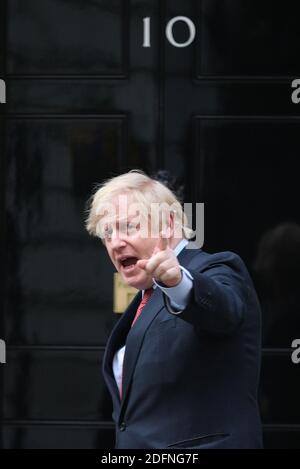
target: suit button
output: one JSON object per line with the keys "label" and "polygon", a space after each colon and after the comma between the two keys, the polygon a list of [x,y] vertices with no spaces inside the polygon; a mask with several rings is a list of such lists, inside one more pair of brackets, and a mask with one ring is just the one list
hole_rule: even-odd
{"label": "suit button", "polygon": [[119,430],[123,432],[124,431],[126,430],[126,426],[125,422],[122,422],[120,425]]}

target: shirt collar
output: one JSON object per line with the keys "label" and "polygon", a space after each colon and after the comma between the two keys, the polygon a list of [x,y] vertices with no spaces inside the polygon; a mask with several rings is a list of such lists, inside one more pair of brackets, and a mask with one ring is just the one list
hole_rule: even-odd
{"label": "shirt collar", "polygon": [[184,238],[177,244],[177,245],[173,250],[176,256],[180,255],[179,254],[185,247],[188,243],[188,240]]}

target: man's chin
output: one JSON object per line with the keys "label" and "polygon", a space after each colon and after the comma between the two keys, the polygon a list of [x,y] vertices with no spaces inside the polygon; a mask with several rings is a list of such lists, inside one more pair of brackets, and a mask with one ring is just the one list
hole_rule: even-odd
{"label": "man's chin", "polygon": [[123,274],[122,276],[125,283],[129,286],[134,288],[138,290],[142,290],[148,288],[149,288],[149,279],[145,278],[137,278],[140,276],[128,277]]}

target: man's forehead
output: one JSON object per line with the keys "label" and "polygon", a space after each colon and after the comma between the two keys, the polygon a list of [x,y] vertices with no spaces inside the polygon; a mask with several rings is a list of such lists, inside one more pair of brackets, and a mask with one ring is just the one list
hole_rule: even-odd
{"label": "man's forehead", "polygon": [[141,216],[146,216],[147,218],[149,214],[149,207],[142,203],[135,200],[132,195],[128,194],[122,194],[115,197],[100,204],[97,211],[97,214],[101,220],[105,220],[107,222],[125,221],[134,217],[137,218]]}
{"label": "man's forehead", "polygon": [[107,224],[116,224],[125,223],[132,220],[133,216],[129,215],[112,216],[108,215],[104,215],[103,218],[102,216],[100,222],[102,225]]}
{"label": "man's forehead", "polygon": [[127,212],[121,212],[117,213],[105,213],[102,217],[101,215],[100,222],[99,220],[101,226],[110,225],[117,225],[126,223],[134,221],[134,222],[138,222],[144,218],[142,214],[140,213],[131,214]]}

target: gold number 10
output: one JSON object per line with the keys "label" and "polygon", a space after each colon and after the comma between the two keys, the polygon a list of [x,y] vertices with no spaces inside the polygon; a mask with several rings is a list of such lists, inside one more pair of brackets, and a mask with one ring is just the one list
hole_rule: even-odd
{"label": "gold number 10", "polygon": [[[183,48],[187,47],[192,44],[195,38],[196,34],[196,29],[195,25],[191,19],[187,17],[183,16],[177,16],[172,19],[167,23],[166,28],[166,37],[169,43],[173,46],[179,48]],[[183,22],[187,25],[189,32],[189,36],[188,40],[182,43],[177,42],[174,37],[173,31],[174,25],[178,22]],[[147,48],[151,48],[151,18],[146,16],[143,20],[143,47]]]}

